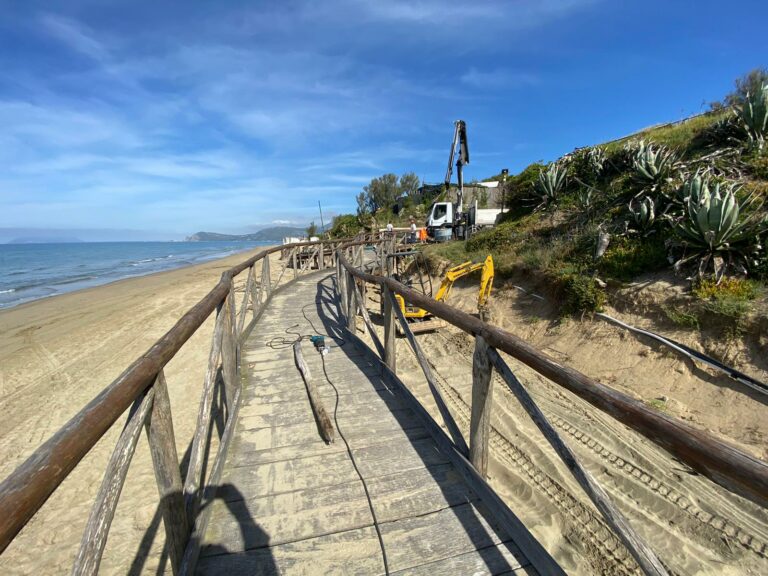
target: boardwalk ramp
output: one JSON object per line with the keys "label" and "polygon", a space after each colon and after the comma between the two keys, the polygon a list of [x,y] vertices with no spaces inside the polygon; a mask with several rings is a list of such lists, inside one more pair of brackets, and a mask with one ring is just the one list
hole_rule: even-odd
{"label": "boardwalk ramp", "polygon": [[[197,573],[202,575],[273,574],[533,574],[550,572],[553,565],[535,566],[531,561],[531,541],[540,556],[542,551],[524,528],[505,530],[456,463],[456,457],[442,448],[413,398],[387,372],[342,326],[333,287],[334,277],[320,271],[300,279],[284,291],[276,293],[253,328],[242,350],[243,393],[234,435],[206,531],[202,537]],[[306,385],[296,365],[292,343],[300,338],[309,372],[335,428],[335,442],[324,443],[310,404]],[[323,357],[307,338],[323,334],[331,351]]]}

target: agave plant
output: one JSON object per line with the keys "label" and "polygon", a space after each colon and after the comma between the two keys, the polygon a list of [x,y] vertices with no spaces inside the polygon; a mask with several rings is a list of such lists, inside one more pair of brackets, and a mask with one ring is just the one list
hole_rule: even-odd
{"label": "agave plant", "polygon": [[748,264],[750,257],[759,246],[758,236],[768,229],[768,220],[755,210],[745,216],[745,209],[755,201],[752,195],[739,204],[736,198],[737,187],[730,185],[722,185],[718,182],[713,183],[705,177],[698,175],[686,183],[690,192],[686,201],[686,215],[673,226],[682,241],[683,248],[693,248],[693,253],[683,257],[674,264],[679,269],[682,265],[695,259],[699,259],[699,275],[704,276],[711,263],[718,283],[728,267],[738,261]]}
{"label": "agave plant", "polygon": [[567,170],[558,163],[553,161],[546,170],[541,171],[535,184],[535,188],[540,198],[540,202],[537,209],[556,207],[559,200],[560,194],[565,187]]}
{"label": "agave plant", "polygon": [[756,148],[762,150],[768,137],[768,85],[763,84],[760,90],[758,90],[753,94],[748,92],[743,103],[735,107],[735,112],[744,133],[751,146]]}
{"label": "agave plant", "polygon": [[652,143],[646,143],[642,139],[638,144],[633,161],[634,175],[637,180],[644,184],[649,185],[654,189],[667,179],[678,164],[678,156],[676,152],[664,146],[657,146]]}
{"label": "agave plant", "polygon": [[630,213],[632,216],[635,229],[641,232],[648,233],[651,229],[655,222],[655,204],[652,198],[647,196],[640,201],[638,207],[634,207],[634,200],[630,201],[628,208]]}
{"label": "agave plant", "polygon": [[600,147],[596,146],[589,149],[587,153],[587,158],[590,166],[595,176],[599,176],[602,174],[606,160],[605,150]]}
{"label": "agave plant", "polygon": [[576,199],[578,205],[581,209],[585,211],[589,211],[592,207],[592,198],[593,188],[589,186],[583,186],[578,190]]}

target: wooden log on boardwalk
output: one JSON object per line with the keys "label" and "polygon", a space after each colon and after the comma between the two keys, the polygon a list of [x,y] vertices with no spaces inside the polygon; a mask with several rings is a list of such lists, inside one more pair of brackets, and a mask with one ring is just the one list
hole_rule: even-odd
{"label": "wooden log on boardwalk", "polygon": [[335,430],[328,414],[321,400],[320,395],[315,383],[312,381],[310,371],[303,357],[301,347],[301,340],[293,344],[294,355],[295,361],[305,383],[309,399],[321,436],[326,443],[333,443],[335,435]]}
{"label": "wooden log on boardwalk", "polygon": [[384,324],[384,347],[385,349],[384,362],[393,373],[396,373],[396,319],[393,306],[394,298],[387,286],[382,286],[381,298]]}
{"label": "wooden log on boardwalk", "polygon": [[667,572],[654,552],[634,530],[613,503],[608,495],[592,476],[578,461],[575,455],[560,437],[531,397],[495,349],[488,349],[486,344],[485,355],[496,368],[510,389],[536,425],[609,524],[647,575],[666,576]]}

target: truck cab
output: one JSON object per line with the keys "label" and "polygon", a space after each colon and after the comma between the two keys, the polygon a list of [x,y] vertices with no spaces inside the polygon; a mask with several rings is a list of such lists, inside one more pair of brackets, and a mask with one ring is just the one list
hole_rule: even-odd
{"label": "truck cab", "polygon": [[452,202],[434,202],[430,208],[426,223],[427,231],[430,236],[434,236],[434,230],[438,228],[449,228],[453,226],[454,220],[454,210]]}

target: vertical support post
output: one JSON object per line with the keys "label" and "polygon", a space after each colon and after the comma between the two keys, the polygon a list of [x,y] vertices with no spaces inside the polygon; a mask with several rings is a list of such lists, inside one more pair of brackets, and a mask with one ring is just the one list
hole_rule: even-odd
{"label": "vertical support post", "polygon": [[391,291],[386,285],[382,284],[381,288],[382,290],[381,297],[383,305],[384,337],[385,356],[384,359],[385,363],[393,373],[396,373],[396,317],[393,305],[394,298],[390,295]]}
{"label": "vertical support post", "polygon": [[[261,296],[263,292],[263,286],[257,289],[255,277],[255,262],[251,267],[251,275],[253,280],[251,283],[251,292],[252,312],[252,316],[254,320],[255,320],[259,307],[261,303]],[[264,258],[268,259],[268,255]],[[263,267],[263,261],[262,264]]]}
{"label": "vertical support post", "polygon": [[487,474],[489,437],[490,439],[492,403],[492,368],[488,353],[488,345],[481,335],[476,335],[472,372],[473,378],[471,412],[469,457],[472,464],[484,478]]}
{"label": "vertical support post", "polygon": [[261,290],[260,305],[264,300],[263,295],[266,294],[266,298],[269,298],[271,291],[271,282],[270,259],[269,254],[263,258],[262,263],[261,286]]}
{"label": "vertical support post", "polygon": [[319,246],[318,261],[318,269],[320,270],[324,270],[325,268],[325,260],[324,243],[321,242]]}
{"label": "vertical support post", "polygon": [[235,328],[234,321],[234,309],[233,305],[234,299],[232,285],[230,283],[230,294],[225,300],[222,311],[225,316],[223,324],[222,343],[222,373],[226,395],[227,408],[231,410],[231,403],[234,398],[237,381],[237,372],[238,356],[234,333]]}
{"label": "vertical support post", "polygon": [[160,508],[163,518],[173,574],[179,574],[182,559],[191,527],[186,511],[179,462],[177,453],[169,398],[164,374],[161,369],[154,384],[155,395],[151,413],[145,426],[152,459],[154,472],[160,498]]}
{"label": "vertical support post", "polygon": [[293,274],[294,279],[296,279],[298,275],[297,260],[297,254],[298,248],[293,248],[291,255],[292,260]]}
{"label": "vertical support post", "polygon": [[350,272],[346,271],[347,298],[347,327],[354,335],[356,331],[356,324],[357,310],[356,301],[354,296],[355,284],[355,279]]}

